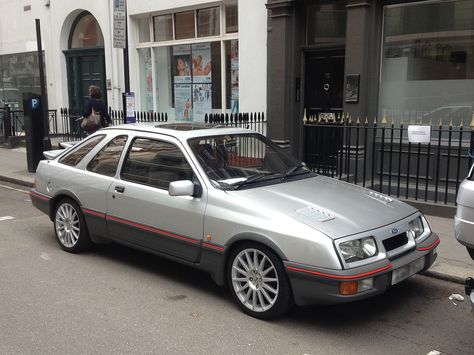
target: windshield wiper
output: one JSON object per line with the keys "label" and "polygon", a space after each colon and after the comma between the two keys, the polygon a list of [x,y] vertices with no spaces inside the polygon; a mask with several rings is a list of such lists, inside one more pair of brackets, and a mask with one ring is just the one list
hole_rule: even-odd
{"label": "windshield wiper", "polygon": [[310,171],[305,164],[301,163],[300,164],[292,166],[286,171],[284,176],[283,176],[282,180],[284,180],[290,176],[294,175],[297,171],[301,169],[305,169],[305,171],[299,174],[296,175],[299,175],[305,173],[309,173]]}
{"label": "windshield wiper", "polygon": [[[264,173],[259,173],[251,176],[245,180],[231,185],[235,187],[234,189],[236,190],[242,187],[243,186],[264,180],[269,180],[273,179],[277,177],[281,177],[283,175],[279,172],[268,172]],[[274,175],[278,175],[279,176],[274,176]]]}

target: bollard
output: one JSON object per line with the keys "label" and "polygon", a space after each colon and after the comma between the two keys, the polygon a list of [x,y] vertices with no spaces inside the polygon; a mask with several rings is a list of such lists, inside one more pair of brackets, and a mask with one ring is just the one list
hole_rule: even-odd
{"label": "bollard", "polygon": [[11,114],[10,108],[8,104],[6,106],[5,104],[5,109],[3,121],[4,121],[4,139],[7,140],[12,134]]}

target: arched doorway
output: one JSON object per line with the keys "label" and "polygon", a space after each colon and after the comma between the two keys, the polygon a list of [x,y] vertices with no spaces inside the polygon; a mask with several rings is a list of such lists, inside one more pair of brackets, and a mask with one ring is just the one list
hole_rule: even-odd
{"label": "arched doorway", "polygon": [[88,12],[85,11],[78,15],[73,24],[70,33],[68,43],[68,50],[64,51],[67,62],[68,92],[69,96],[69,107],[76,109],[82,109],[85,101],[88,95],[88,86],[92,84],[100,87],[103,95],[103,101],[107,100],[105,88],[105,65],[104,42],[102,32],[98,23],[94,16]]}

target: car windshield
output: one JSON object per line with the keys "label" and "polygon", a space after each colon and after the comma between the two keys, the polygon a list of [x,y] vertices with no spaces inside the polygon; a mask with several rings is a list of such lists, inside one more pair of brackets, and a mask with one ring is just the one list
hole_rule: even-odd
{"label": "car windshield", "polygon": [[221,189],[232,190],[257,186],[262,183],[278,183],[297,176],[310,175],[310,169],[287,153],[283,151],[267,138],[259,134],[234,134],[230,135],[209,136],[190,139],[188,142],[194,154],[214,186]]}

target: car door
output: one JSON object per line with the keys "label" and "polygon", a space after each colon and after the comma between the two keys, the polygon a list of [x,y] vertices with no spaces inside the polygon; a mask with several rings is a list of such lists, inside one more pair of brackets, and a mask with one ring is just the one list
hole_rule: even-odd
{"label": "car door", "polygon": [[107,226],[109,235],[119,241],[128,244],[156,251],[191,261],[197,260],[203,235],[203,217],[206,204],[205,191],[198,196],[169,196],[168,189],[170,182],[178,180],[192,180],[201,185],[178,141],[164,137],[160,139],[145,136],[136,137],[131,141],[126,155],[123,162],[119,178],[114,180],[108,192],[107,201]]}

